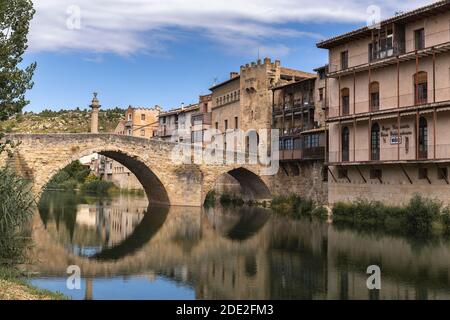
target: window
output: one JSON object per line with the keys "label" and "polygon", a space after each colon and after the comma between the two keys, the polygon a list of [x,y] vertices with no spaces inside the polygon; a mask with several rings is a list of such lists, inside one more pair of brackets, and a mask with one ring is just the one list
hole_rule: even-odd
{"label": "window", "polygon": [[420,117],[419,122],[419,154],[418,154],[420,159],[427,159],[428,153],[427,155],[428,147],[428,134],[427,121],[424,117]]}
{"label": "window", "polygon": [[146,115],[145,114],[141,114],[141,121],[145,121],[146,119]]}
{"label": "window", "polygon": [[370,179],[381,179],[382,177],[382,170],[380,169],[371,169],[370,172]]}
{"label": "window", "polygon": [[292,150],[293,148],[293,140],[291,139],[285,139],[284,142],[283,149],[286,150]]}
{"label": "window", "polygon": [[319,145],[320,138],[319,134],[310,134],[312,135],[308,135],[304,136],[303,145],[304,149],[316,148],[320,146]]}
{"label": "window", "polygon": [[338,171],[338,177],[339,179],[343,179],[348,178],[348,170],[344,168],[339,168]]}
{"label": "window", "polygon": [[166,124],[166,117],[162,117],[162,123],[165,124]]}
{"label": "window", "polygon": [[348,88],[345,88],[341,90],[342,111],[342,115],[347,115],[349,114],[350,104],[350,97],[349,93],[350,93]]}
{"label": "window", "polygon": [[239,128],[238,123],[238,117],[235,117],[234,120],[234,128],[237,129]]}
{"label": "window", "polygon": [[302,140],[299,138],[295,138],[294,141],[294,149],[296,150],[300,150],[302,145]]}
{"label": "window", "polygon": [[419,168],[418,171],[418,178],[421,179],[419,180],[428,179],[428,169],[426,168]]}
{"label": "window", "polygon": [[218,130],[219,124],[218,126],[218,122],[215,122],[215,129]]}
{"label": "window", "polygon": [[445,166],[445,168],[438,167],[437,170],[438,168],[438,179],[441,180],[448,180],[448,170]]}
{"label": "window", "polygon": [[141,136],[145,136],[145,130],[143,129],[141,130],[140,131]]}
{"label": "window", "polygon": [[369,160],[375,161],[380,160],[380,128],[378,124],[379,123],[376,123],[372,125],[371,132],[371,159]]}
{"label": "window", "polygon": [[427,73],[422,71],[414,75],[413,79],[414,83],[414,88],[415,88],[414,92],[415,98],[415,104],[426,104],[427,102],[428,93],[427,78]]}
{"label": "window", "polygon": [[379,83],[377,82],[372,82],[370,86],[370,109],[371,111],[375,111],[379,110],[380,99],[379,98]]}
{"label": "window", "polygon": [[348,127],[344,127],[342,131],[342,161],[345,162],[349,161],[349,148],[350,142],[349,131]]}
{"label": "window", "polygon": [[323,101],[323,90],[325,89],[321,88],[319,90],[319,101]]}
{"label": "window", "polygon": [[132,119],[132,115],[130,112],[128,115],[128,121],[131,121]]}
{"label": "window", "polygon": [[424,28],[419,29],[414,31],[415,46],[415,50],[420,50],[425,48],[425,39]]}
{"label": "window", "polygon": [[373,42],[369,44],[368,50],[369,54],[369,61],[386,58],[394,55],[393,36],[393,29],[389,29],[387,32],[382,31],[381,37],[376,36]]}
{"label": "window", "polygon": [[322,172],[322,181],[324,182],[328,182],[328,167],[324,166],[323,165]]}
{"label": "window", "polygon": [[224,123],[224,129],[225,131],[228,130],[228,120],[225,120]]}
{"label": "window", "polygon": [[130,128],[128,131],[128,135],[131,136],[132,135],[132,131]]}
{"label": "window", "polygon": [[345,51],[341,52],[341,69],[347,69],[348,67],[348,51]]}

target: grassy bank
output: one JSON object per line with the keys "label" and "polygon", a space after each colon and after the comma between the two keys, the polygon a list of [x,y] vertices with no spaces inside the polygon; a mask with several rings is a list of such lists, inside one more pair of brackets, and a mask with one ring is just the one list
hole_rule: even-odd
{"label": "grassy bank", "polygon": [[0,300],[68,300],[68,297],[60,293],[56,293],[46,290],[37,288],[31,285],[24,279],[25,277],[14,268],[8,268],[2,267],[0,270]]}
{"label": "grassy bank", "polygon": [[235,194],[231,194],[225,193],[219,195],[214,191],[210,191],[207,195],[205,199],[204,206],[209,207],[217,205],[226,206],[224,207],[231,206],[245,206],[243,205],[252,206],[259,206],[266,207],[267,205],[266,201],[259,202],[252,200],[245,200],[241,197]]}
{"label": "grassy bank", "polygon": [[310,217],[327,218],[328,214],[326,209],[322,206],[309,199],[307,199],[297,195],[290,195],[286,196],[279,196],[272,199],[271,207],[275,213],[282,215],[288,216],[297,219],[303,217]]}
{"label": "grassy bank", "polygon": [[384,230],[388,232],[400,234],[408,234],[418,236],[426,236],[442,234],[448,235],[450,231],[450,208],[443,206],[440,202],[417,195],[415,195],[406,206],[391,206],[377,201],[359,200],[351,203],[345,202],[336,203],[332,211],[333,222],[337,224],[352,226],[358,228],[366,228]]}

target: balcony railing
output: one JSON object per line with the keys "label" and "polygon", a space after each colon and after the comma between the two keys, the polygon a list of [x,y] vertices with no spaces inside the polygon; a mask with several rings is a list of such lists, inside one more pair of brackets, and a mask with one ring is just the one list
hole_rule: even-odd
{"label": "balcony railing", "polygon": [[350,148],[348,151],[330,151],[328,154],[328,162],[332,164],[345,164],[370,163],[386,163],[407,162],[446,161],[450,162],[450,144],[436,144],[436,146],[431,145],[427,145],[427,148],[416,151],[415,146],[407,147],[401,144],[400,148],[395,145],[382,148],[378,151],[373,152],[367,148],[355,149]]}
{"label": "balcony railing", "polygon": [[274,105],[273,108],[273,115],[282,115],[284,110],[285,115],[287,113],[301,111],[302,109],[305,110],[310,108],[314,108],[314,106],[315,106],[313,101],[307,101],[305,102],[297,102],[293,104],[278,105]]}
{"label": "balcony railing", "polygon": [[325,147],[312,147],[314,148],[309,148],[303,149],[303,159],[324,159],[325,157]]}
{"label": "balcony railing", "polygon": [[325,147],[313,147],[315,148],[296,149],[280,150],[279,154],[280,156],[280,161],[299,160],[321,160],[325,159]]}

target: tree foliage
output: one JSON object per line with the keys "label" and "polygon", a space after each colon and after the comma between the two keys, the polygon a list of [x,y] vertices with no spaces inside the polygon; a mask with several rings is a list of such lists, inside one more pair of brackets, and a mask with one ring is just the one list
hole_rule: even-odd
{"label": "tree foliage", "polygon": [[25,99],[25,92],[33,87],[32,77],[36,67],[35,62],[21,70],[21,64],[23,60],[23,55],[27,47],[27,38],[30,22],[35,12],[31,0],[0,0],[0,121],[8,119],[11,116],[19,112],[30,102]]}

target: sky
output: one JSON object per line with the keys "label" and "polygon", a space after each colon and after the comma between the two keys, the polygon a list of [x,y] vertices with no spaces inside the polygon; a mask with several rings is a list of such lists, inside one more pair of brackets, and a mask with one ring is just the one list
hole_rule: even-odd
{"label": "sky", "polygon": [[421,0],[396,1],[334,0],[137,0],[33,0],[36,13],[30,28],[28,52],[24,56],[24,65],[36,61],[38,65],[34,78],[35,86],[26,94],[31,103],[23,110],[37,112],[47,109],[87,108],[92,98],[92,92],[96,91],[103,108],[135,106],[140,107],[152,107],[159,104],[165,110],[185,104],[196,103],[199,95],[209,93],[209,87],[228,78],[231,71],[238,71],[241,65],[266,57],[280,60],[283,66],[311,72],[314,68],[327,64],[327,50],[315,48],[318,41],[365,26],[376,17],[386,18],[433,2]]}

